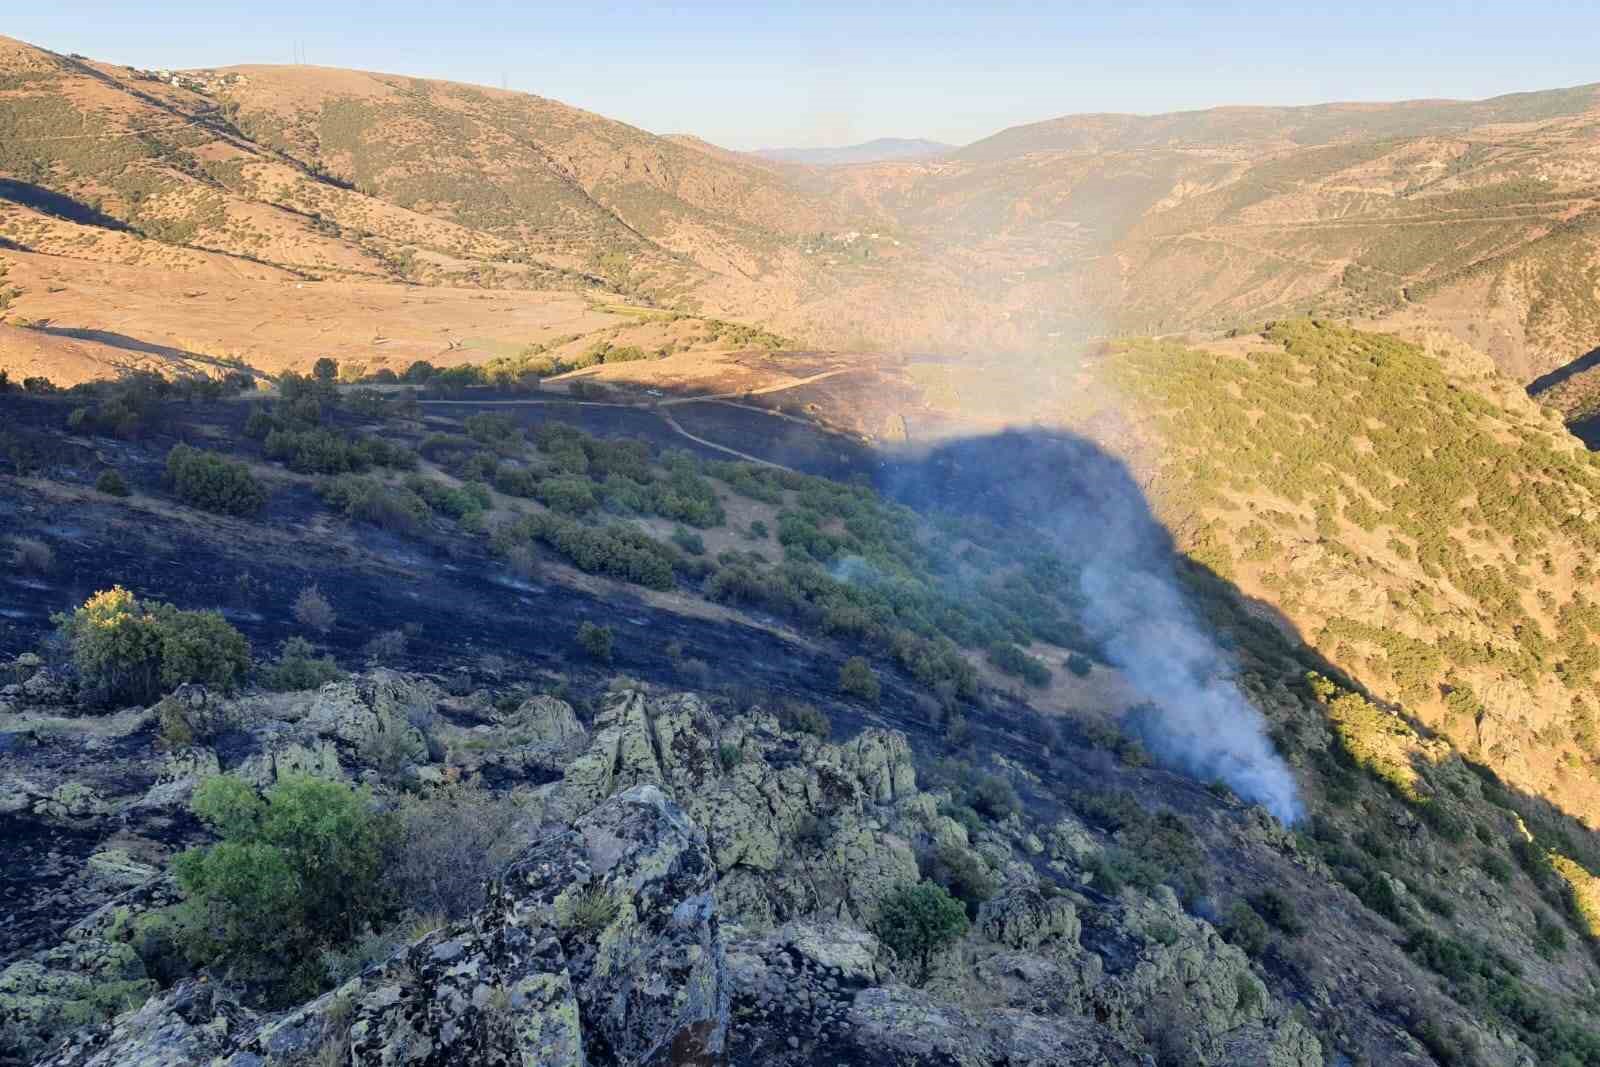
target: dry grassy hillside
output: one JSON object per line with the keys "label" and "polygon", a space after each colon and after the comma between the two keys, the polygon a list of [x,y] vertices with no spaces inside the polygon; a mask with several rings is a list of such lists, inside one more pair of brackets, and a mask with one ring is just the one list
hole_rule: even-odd
{"label": "dry grassy hillside", "polygon": [[1412,745],[1431,729],[1514,784],[1593,821],[1600,813],[1594,766],[1599,762],[1600,622],[1591,586],[1600,549],[1593,522],[1600,513],[1600,463],[1508,379],[1441,333],[1420,345],[1303,320],[1274,327],[1264,338],[1200,351],[1151,341],[1120,347],[1093,371],[1110,391],[1065,416],[1081,423],[1107,402],[1132,410],[1123,448],[1142,460],[1157,509],[1193,557],[1272,608],[1275,618],[1416,723]]}

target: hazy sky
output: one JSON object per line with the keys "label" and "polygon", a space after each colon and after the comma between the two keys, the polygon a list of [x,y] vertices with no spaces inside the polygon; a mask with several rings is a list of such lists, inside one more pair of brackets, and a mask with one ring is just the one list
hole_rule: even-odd
{"label": "hazy sky", "polygon": [[0,12],[0,32],[63,52],[149,67],[191,67],[295,60],[498,85],[545,95],[662,133],[690,132],[731,147],[845,144],[881,136],[919,136],[963,144],[1010,125],[1082,111],[1152,112],[1243,103],[1303,103],[1443,96],[1466,98],[1600,81],[1600,3],[1588,2],[1235,3],[989,4],[830,3],[445,3],[281,0],[271,3],[58,0]]}

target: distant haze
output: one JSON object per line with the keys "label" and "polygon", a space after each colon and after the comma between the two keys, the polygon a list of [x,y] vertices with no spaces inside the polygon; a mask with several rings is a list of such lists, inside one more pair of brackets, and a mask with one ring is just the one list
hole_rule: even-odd
{"label": "distant haze", "polygon": [[879,138],[863,143],[839,147],[791,148],[764,148],[755,150],[753,154],[770,160],[818,166],[834,166],[889,161],[922,159],[941,155],[952,150],[955,146],[925,139]]}

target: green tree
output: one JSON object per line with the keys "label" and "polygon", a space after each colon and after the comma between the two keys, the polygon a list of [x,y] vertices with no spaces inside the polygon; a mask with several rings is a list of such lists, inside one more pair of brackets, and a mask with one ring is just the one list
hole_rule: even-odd
{"label": "green tree", "polygon": [[968,918],[962,902],[954,898],[941,886],[933,882],[923,881],[899,886],[885,895],[880,902],[880,916],[873,929],[881,940],[893,950],[899,958],[917,966],[917,985],[926,982],[934,956],[962,937],[968,927]]}
{"label": "green tree", "polygon": [[53,620],[69,646],[85,695],[94,702],[147,702],[158,697],[163,689],[194,681],[228,690],[241,681],[251,666],[248,641],[217,612],[181,610],[162,602],[141,603],[130,591],[117,586],[93,595],[70,615],[58,614]]}
{"label": "green tree", "polygon": [[315,361],[312,372],[314,378],[319,382],[330,385],[338,380],[339,368],[338,362],[331,358],[324,356]]}

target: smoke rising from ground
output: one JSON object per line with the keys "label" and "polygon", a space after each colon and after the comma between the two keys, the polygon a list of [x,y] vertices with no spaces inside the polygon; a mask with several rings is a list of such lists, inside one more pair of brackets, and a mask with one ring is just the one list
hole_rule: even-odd
{"label": "smoke rising from ground", "polygon": [[1242,798],[1260,804],[1285,823],[1296,822],[1304,811],[1294,777],[1269,740],[1263,718],[1238,687],[1235,662],[1216,642],[1187,600],[1177,575],[1175,547],[1122,462],[1081,437],[1054,431],[1011,431],[937,446],[921,457],[894,464],[885,489],[901,500],[966,514],[983,514],[1004,525],[1029,529],[1076,567],[1080,622],[1107,660],[1117,667],[1149,703],[1126,723],[1158,761],[1205,781],[1222,780]]}

